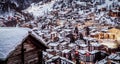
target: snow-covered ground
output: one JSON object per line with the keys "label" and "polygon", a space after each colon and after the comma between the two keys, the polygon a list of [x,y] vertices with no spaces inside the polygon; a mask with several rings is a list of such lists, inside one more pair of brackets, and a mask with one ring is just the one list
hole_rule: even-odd
{"label": "snow-covered ground", "polygon": [[7,12],[3,14],[0,14],[0,17],[6,19],[4,20],[8,20],[9,15],[10,16],[13,17],[15,13],[14,11],[9,11],[11,12]]}
{"label": "snow-covered ground", "polygon": [[37,4],[33,4],[35,3],[31,4],[31,6],[30,7],[22,11],[27,12],[33,14],[33,15],[35,18],[43,15],[49,11],[51,11],[53,6],[55,2],[55,0],[52,1],[44,4],[40,4],[42,3],[40,2]]}

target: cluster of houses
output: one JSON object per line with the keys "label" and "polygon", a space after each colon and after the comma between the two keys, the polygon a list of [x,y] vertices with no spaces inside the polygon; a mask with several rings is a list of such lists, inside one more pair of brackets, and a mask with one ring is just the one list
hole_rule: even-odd
{"label": "cluster of houses", "polygon": [[[109,9],[106,9],[106,12],[102,6],[103,5],[107,5],[106,2],[99,1],[102,3],[98,4],[96,3],[95,5],[87,6],[84,4],[91,4],[88,2],[84,2],[69,0],[71,1],[63,0],[58,0],[56,4],[53,6],[53,10],[38,18],[37,22],[36,20],[37,25],[33,22],[30,24],[35,32],[46,41],[46,43],[50,48],[46,50],[45,55],[44,53],[44,58],[47,64],[63,64],[65,63],[70,64],[74,63],[79,64],[93,64],[113,63],[119,64],[119,60],[116,61],[109,57],[113,54],[115,54],[115,55],[120,52],[120,48],[119,33],[120,29],[118,25],[119,25],[115,19],[116,18],[120,17],[118,16],[110,16],[107,11],[109,11]],[[115,1],[113,2],[117,2],[119,1]],[[101,7],[100,9],[99,11],[99,7]],[[117,56],[113,58],[115,59]],[[112,3],[110,6],[113,5]],[[103,61],[104,59],[105,61],[105,62]],[[119,54],[118,57],[119,59]],[[106,6],[105,8],[107,8]],[[119,19],[118,20],[119,22]]]}
{"label": "cluster of houses", "polygon": [[[107,64],[105,63],[112,64],[120,64],[120,28],[119,24],[120,18],[119,20],[120,8],[117,6],[120,6],[119,4],[119,0],[69,0],[54,0],[56,1],[53,6],[53,10],[49,12],[48,12],[42,16],[38,17],[37,20],[32,20],[28,22],[24,22],[24,24],[19,24],[20,27],[27,27],[32,29],[18,28],[0,28],[0,36],[4,36],[5,37],[0,37],[0,64],[28,64],[34,64],[38,63],[43,64]],[[118,13],[112,13],[115,9]],[[111,3],[106,3],[109,2]]]}

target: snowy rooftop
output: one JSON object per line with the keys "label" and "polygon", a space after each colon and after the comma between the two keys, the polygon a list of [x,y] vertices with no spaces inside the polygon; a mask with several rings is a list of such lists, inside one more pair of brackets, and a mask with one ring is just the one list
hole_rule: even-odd
{"label": "snowy rooftop", "polygon": [[0,37],[1,35],[0,40],[0,59],[1,59],[5,60],[11,51],[13,51],[17,45],[21,44],[21,43],[28,35],[28,28],[27,30],[23,28],[0,28]]}
{"label": "snowy rooftop", "polygon": [[99,43],[91,43],[91,45],[97,47],[101,46],[101,44]]}
{"label": "snowy rooftop", "polygon": [[52,58],[53,56],[53,55],[46,52],[43,52],[43,55],[47,55],[49,57],[47,58]]}
{"label": "snowy rooftop", "polygon": [[19,28],[15,27],[17,28],[8,27],[6,28],[5,26],[4,28],[0,28],[0,37],[1,35],[0,40],[0,58],[1,60],[5,60],[10,54],[13,50],[15,50],[16,47],[23,42],[25,38],[29,35],[32,35],[34,37],[44,45],[46,45],[43,43],[45,43],[42,39],[33,32],[30,34],[27,32],[32,31],[30,29],[26,28]]}
{"label": "snowy rooftop", "polygon": [[67,46],[72,47],[76,46],[76,44],[72,43],[71,43]]}
{"label": "snowy rooftop", "polygon": [[98,50],[94,50],[89,53],[94,54],[100,51],[98,51]]}
{"label": "snowy rooftop", "polygon": [[94,38],[88,37],[84,37],[84,39],[92,41],[92,40],[96,40]]}
{"label": "snowy rooftop", "polygon": [[62,42],[61,45],[65,45],[69,42]]}
{"label": "snowy rooftop", "polygon": [[47,62],[51,62],[59,58],[59,59],[64,60],[73,64],[75,64],[75,63],[63,57],[57,56],[54,57],[46,61]]}
{"label": "snowy rooftop", "polygon": [[61,52],[65,53],[69,53],[71,50],[66,49]]}
{"label": "snowy rooftop", "polygon": [[55,47],[59,45],[59,43],[51,43],[47,44],[50,46],[54,46]]}
{"label": "snowy rooftop", "polygon": [[120,53],[116,54],[111,54],[108,58],[116,60],[120,60]]}
{"label": "snowy rooftop", "polygon": [[85,50],[77,50],[82,54],[84,54],[88,52],[91,54],[94,54],[100,51],[97,50],[94,50],[90,52],[91,51]]}
{"label": "snowy rooftop", "polygon": [[87,50],[78,50],[81,54],[84,54],[89,51]]}
{"label": "snowy rooftop", "polygon": [[[100,60],[99,62],[96,63],[99,64],[106,64],[108,61],[106,59],[102,59],[104,60]],[[112,61],[111,60],[112,63],[110,64],[114,63],[112,64],[119,64],[119,63]]]}
{"label": "snowy rooftop", "polygon": [[84,44],[80,44],[81,47],[86,47],[88,45]]}

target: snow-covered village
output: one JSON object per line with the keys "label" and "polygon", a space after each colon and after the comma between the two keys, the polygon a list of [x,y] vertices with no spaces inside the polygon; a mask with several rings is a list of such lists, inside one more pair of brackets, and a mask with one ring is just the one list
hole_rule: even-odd
{"label": "snow-covered village", "polygon": [[120,64],[120,0],[0,0],[0,64]]}

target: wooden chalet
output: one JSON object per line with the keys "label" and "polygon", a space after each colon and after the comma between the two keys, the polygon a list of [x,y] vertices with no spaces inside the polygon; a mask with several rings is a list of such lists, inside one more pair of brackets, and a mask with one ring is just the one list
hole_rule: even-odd
{"label": "wooden chalet", "polygon": [[44,41],[42,41],[42,39],[29,29],[25,28],[16,28],[2,27],[4,28],[0,28],[0,64],[43,64],[43,55],[42,51],[48,48],[48,46],[46,46]]}

